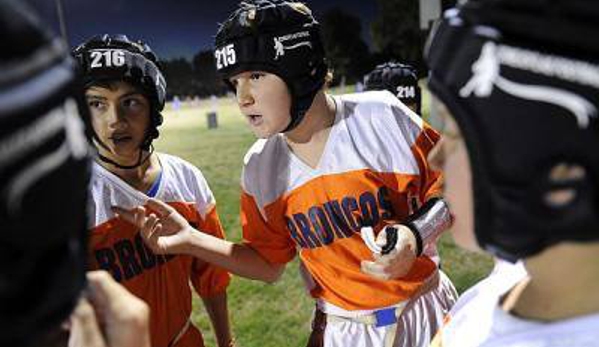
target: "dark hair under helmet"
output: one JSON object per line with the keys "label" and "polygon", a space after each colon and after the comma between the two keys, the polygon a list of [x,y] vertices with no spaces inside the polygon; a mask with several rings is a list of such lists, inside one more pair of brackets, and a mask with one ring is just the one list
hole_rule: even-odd
{"label": "dark hair under helmet", "polygon": [[106,35],[96,36],[86,41],[73,50],[73,55],[79,63],[83,72],[84,84],[86,88],[96,83],[117,80],[124,80],[140,88],[149,99],[151,104],[151,122],[146,139],[142,145],[142,149],[148,150],[153,140],[159,137],[158,126],[162,125],[163,119],[161,112],[165,106],[166,88],[166,82],[160,67],[158,59],[149,46],[141,41],[131,41],[124,35]]}
{"label": "dark hair under helmet", "polygon": [[43,346],[49,333],[58,331],[73,309],[85,284],[87,245],[86,207],[89,172],[89,144],[83,130],[82,118],[88,116],[81,86],[76,77],[76,65],[62,41],[49,33],[22,0],[1,0],[0,8],[0,137],[0,346]]}
{"label": "dark hair under helmet", "polygon": [[[596,0],[562,1],[479,0],[467,2],[459,8],[448,11],[432,36],[428,46],[427,59],[431,70],[430,90],[446,105],[457,121],[465,140],[471,160],[476,234],[479,245],[497,255],[510,260],[531,256],[554,244],[564,241],[599,240],[599,56],[599,4]],[[562,181],[551,180],[549,173],[561,163],[584,168],[583,177]],[[556,189],[572,189],[575,193],[575,199],[559,205],[549,203],[545,196]]]}
{"label": "dark hair under helmet", "polygon": [[388,62],[379,65],[372,71],[365,76],[364,81],[365,90],[387,90],[393,94],[401,101],[405,103],[415,103],[417,106],[417,113],[421,115],[421,90],[418,84],[418,78],[416,69],[410,65],[393,62]]}
{"label": "dark hair under helmet", "polygon": [[328,69],[325,60],[324,49],[321,41],[319,24],[301,3],[277,0],[248,0],[240,3],[238,8],[219,28],[215,41],[215,59],[217,70],[229,86],[228,78],[245,71],[264,71],[277,75],[286,83],[292,97],[291,122],[283,132],[290,131],[300,123],[311,105],[316,94],[323,86]]}

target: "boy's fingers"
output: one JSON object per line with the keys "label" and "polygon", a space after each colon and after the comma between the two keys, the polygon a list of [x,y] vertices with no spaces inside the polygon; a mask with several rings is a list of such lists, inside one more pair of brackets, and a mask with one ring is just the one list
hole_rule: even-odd
{"label": "boy's fingers", "polygon": [[174,208],[167,204],[159,200],[151,198],[147,202],[147,206],[157,213],[160,217],[164,217],[169,215],[170,214],[175,211]]}
{"label": "boy's fingers", "polygon": [[111,206],[111,210],[118,216],[116,217],[121,217],[125,220],[129,222],[134,223],[135,221],[135,215],[133,211],[125,209],[121,207],[117,206]]}
{"label": "boy's fingers", "polygon": [[[102,332],[106,339],[107,345],[114,346],[149,346],[148,339],[149,309],[146,303],[132,294],[119,284],[105,271],[94,271],[87,273],[88,283],[88,297],[98,315],[98,319],[103,328]],[[88,346],[86,343],[80,346]]]}
{"label": "boy's fingers", "polygon": [[145,210],[143,208],[137,207],[134,209],[135,221],[135,225],[141,228],[144,227],[147,218],[145,214]]}
{"label": "boy's fingers", "polygon": [[91,271],[87,273],[88,287],[88,298],[94,306],[102,308],[105,313],[119,311],[133,300],[135,303],[140,300],[117,282],[112,277],[108,272],[101,270],[96,271]]}
{"label": "boy's fingers", "polygon": [[69,345],[96,347],[105,347],[106,345],[99,326],[94,309],[90,303],[85,299],[81,298],[71,315],[70,328],[71,333]]}
{"label": "boy's fingers", "polygon": [[111,210],[118,216],[131,223],[141,228],[146,221],[146,209],[142,206],[138,206],[132,209],[127,209],[117,206],[111,206]]}
{"label": "boy's fingers", "polygon": [[148,223],[144,223],[141,227],[140,230],[141,234],[149,241],[151,242],[151,241],[155,236],[152,226]]}
{"label": "boy's fingers", "polygon": [[120,289],[115,280],[111,277],[109,273],[105,271],[100,270],[98,271],[93,271],[87,272],[87,276],[89,293],[88,298],[95,304],[100,307],[106,307],[111,304],[111,298],[120,293]]}
{"label": "boy's fingers", "polygon": [[152,231],[153,231],[156,225],[159,221],[158,217],[153,213],[151,213],[147,218],[144,227],[146,227]]}

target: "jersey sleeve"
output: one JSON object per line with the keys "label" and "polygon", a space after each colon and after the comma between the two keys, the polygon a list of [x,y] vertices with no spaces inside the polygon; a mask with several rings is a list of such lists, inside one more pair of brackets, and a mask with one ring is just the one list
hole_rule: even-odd
{"label": "jersey sleeve", "polygon": [[243,234],[243,242],[256,251],[265,259],[271,263],[284,264],[292,260],[296,254],[296,248],[288,233],[285,225],[275,225],[266,221],[259,209],[254,198],[242,189],[241,202],[241,214],[240,216]]}
{"label": "jersey sleeve", "polygon": [[194,178],[194,193],[195,197],[196,207],[201,216],[204,218],[208,215],[212,207],[216,205],[216,201],[207,181],[201,171],[197,168],[193,166],[192,167]]}
{"label": "jersey sleeve", "polygon": [[442,184],[443,180],[441,172],[432,168],[428,161],[428,156],[440,139],[440,134],[431,127],[420,117],[390,94],[386,96],[388,105],[391,110],[390,114],[394,117],[392,131],[403,134],[404,139],[410,147],[411,152],[418,168],[420,183],[419,199],[422,204],[431,198],[441,196],[442,194]]}
{"label": "jersey sleeve", "polygon": [[419,168],[421,184],[420,197],[419,196],[421,202],[425,202],[434,197],[438,197],[442,196],[443,182],[442,172],[432,169],[428,161],[428,158],[431,151],[433,149],[440,139],[440,134],[427,124],[423,123],[421,130],[412,148],[413,153]]}
{"label": "jersey sleeve", "polygon": [[[413,192],[417,198],[416,206],[409,206],[414,209],[418,208],[434,197],[441,197],[443,193],[443,178],[441,172],[432,168],[428,160],[429,155],[440,139],[440,134],[431,127],[423,120],[406,106],[402,104],[394,97],[388,104],[391,109],[390,113],[394,118],[389,130],[397,134],[403,134],[402,139],[399,144],[400,148],[404,146],[409,146],[409,150],[404,152],[397,150],[397,152],[410,157],[408,160],[412,163],[414,172],[417,173],[416,181],[417,183],[416,188]],[[430,233],[429,237],[425,236],[423,242],[428,245],[437,241],[439,234],[446,229],[439,229],[434,233]],[[411,213],[416,212],[413,209]]]}
{"label": "jersey sleeve", "polygon": [[[193,260],[192,269],[191,281],[197,293],[202,297],[210,297],[221,293],[225,291],[230,282],[230,274],[224,269],[215,265],[207,263],[197,258]],[[216,207],[213,205],[207,212],[204,218],[201,219],[198,229],[213,236],[223,239],[225,238],[224,232],[218,216]]]}

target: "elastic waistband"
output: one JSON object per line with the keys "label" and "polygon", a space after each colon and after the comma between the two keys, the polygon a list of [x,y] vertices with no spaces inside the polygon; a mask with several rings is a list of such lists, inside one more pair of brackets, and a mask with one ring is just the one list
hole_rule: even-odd
{"label": "elastic waistband", "polygon": [[367,310],[346,310],[333,304],[329,303],[322,299],[318,299],[316,303],[316,310],[326,315],[329,322],[342,321],[350,321],[370,325],[374,325],[378,327],[396,323],[398,318],[412,299],[415,299],[431,291],[439,285],[440,277],[439,271],[435,271],[422,285],[413,295],[410,299],[402,301],[394,305],[377,309]]}
{"label": "elastic waistband", "polygon": [[340,322],[353,322],[368,325],[373,325],[377,327],[382,327],[395,324],[405,307],[407,302],[403,302],[398,306],[373,311],[369,314],[359,315],[351,317],[345,317],[323,312],[326,317],[327,322],[331,323]]}

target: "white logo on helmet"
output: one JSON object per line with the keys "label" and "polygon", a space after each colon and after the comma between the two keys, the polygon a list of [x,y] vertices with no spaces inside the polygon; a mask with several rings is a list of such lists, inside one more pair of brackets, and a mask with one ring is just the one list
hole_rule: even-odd
{"label": "white logo on helmet", "polygon": [[[310,40],[310,33],[307,31],[304,31],[277,37],[274,38],[274,44],[275,56],[274,60],[278,60],[278,59],[286,54],[286,50],[291,50],[296,49],[303,46],[307,47],[312,48],[312,44]],[[287,46],[284,44],[286,41],[290,41],[300,39],[307,39],[306,40],[293,44]]]}
{"label": "white logo on helmet", "polygon": [[477,97],[489,97],[495,87],[510,95],[523,99],[544,102],[560,106],[570,111],[576,118],[580,128],[588,127],[591,117],[597,117],[597,108],[585,98],[571,92],[553,87],[537,85],[527,85],[511,81],[501,76],[500,64],[537,73],[577,82],[583,84],[590,84],[586,78],[578,78],[581,69],[596,75],[599,69],[589,64],[558,57],[554,57],[523,49],[487,42],[482,48],[480,57],[472,66],[472,78],[458,91],[461,97],[466,98],[473,94]]}

